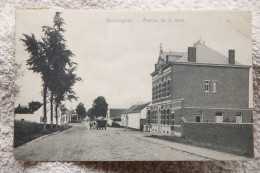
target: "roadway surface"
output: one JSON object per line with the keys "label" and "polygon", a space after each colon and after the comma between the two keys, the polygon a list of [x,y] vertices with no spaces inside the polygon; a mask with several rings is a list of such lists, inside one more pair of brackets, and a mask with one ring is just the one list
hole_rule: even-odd
{"label": "roadway surface", "polygon": [[157,161],[165,161],[196,160],[200,161],[213,160],[246,160],[247,158],[202,148],[162,140],[149,137],[145,137],[149,134],[138,131],[135,131],[127,129],[126,131],[122,128],[107,128],[107,130],[89,130],[89,126],[88,123],[80,123],[78,124],[71,124],[73,127],[67,130],[57,133],[41,137],[19,147],[14,149],[14,155],[17,160],[38,161]]}

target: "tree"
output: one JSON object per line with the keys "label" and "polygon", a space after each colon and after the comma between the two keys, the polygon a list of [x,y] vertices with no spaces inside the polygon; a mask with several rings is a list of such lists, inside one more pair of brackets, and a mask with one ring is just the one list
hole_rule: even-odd
{"label": "tree", "polygon": [[15,114],[30,114],[31,112],[29,108],[25,106],[21,106],[20,103],[14,110]]}
{"label": "tree", "polygon": [[106,117],[108,108],[108,105],[105,98],[106,97],[100,96],[98,97],[94,100],[94,101],[92,106],[94,115],[97,117],[98,116]]}
{"label": "tree", "polygon": [[[77,68],[72,66],[76,64],[70,60],[70,57],[73,57],[74,55],[71,51],[67,49],[66,42],[64,38],[63,33],[66,31],[63,29],[64,21],[59,12],[56,13],[53,19],[54,23],[52,27],[47,26],[43,26],[43,31],[45,35],[43,41],[46,46],[46,55],[50,64],[50,73],[48,87],[50,91],[50,104],[51,112],[50,110],[51,116],[51,129],[53,126],[53,110],[54,106],[53,105],[54,99],[56,104],[55,108],[56,116],[56,125],[57,123],[57,110],[59,105],[61,101],[65,99],[63,95],[70,91],[76,81],[72,79],[67,79],[72,76],[65,76],[71,74],[65,72],[71,70],[73,71]],[[73,80],[73,82],[65,82],[69,80]],[[67,65],[68,67],[70,69],[67,69]]]}
{"label": "tree", "polygon": [[81,119],[85,118],[86,116],[86,108],[85,108],[83,103],[79,103],[77,107],[76,108],[76,112],[80,118]]}
{"label": "tree", "polygon": [[90,121],[93,121],[95,118],[94,111],[93,113],[93,108],[90,108],[87,113],[87,114],[90,119]]}
{"label": "tree", "polygon": [[65,73],[60,75],[59,79],[56,81],[61,82],[58,86],[59,86],[57,90],[56,92],[55,90],[55,105],[56,123],[56,128],[58,124],[58,114],[57,110],[59,106],[63,100],[68,99],[69,101],[76,100],[77,100],[76,93],[72,90],[72,86],[74,86],[74,85],[77,81],[81,81],[81,78],[77,77],[76,74],[73,73],[76,68],[77,67],[73,67],[69,69],[66,69]]}
{"label": "tree", "polygon": [[34,112],[38,110],[42,105],[43,104],[37,101],[32,101],[28,103],[28,105],[30,112]]}
{"label": "tree", "polygon": [[66,93],[69,99],[77,98],[72,88],[76,81],[81,80],[73,73],[76,69],[75,65],[77,64],[73,62],[69,59],[75,55],[71,51],[67,49],[65,40],[63,34],[66,31],[63,29],[64,21],[60,16],[60,12],[56,12],[56,13],[53,19],[54,25],[51,27],[47,26],[43,26],[42,29],[44,36],[39,42],[33,34],[29,35],[23,34],[25,38],[20,40],[24,42],[26,47],[26,51],[30,54],[30,58],[27,61],[27,65],[29,66],[29,70],[31,70],[36,73],[40,73],[43,81],[43,94],[44,116],[44,131],[46,130],[47,114],[47,108],[46,108],[48,88],[50,92],[51,124],[51,128],[53,125],[53,102],[55,99],[56,107],[55,106],[56,114],[56,124],[57,122],[57,109],[63,99],[64,101]]}
{"label": "tree", "polygon": [[46,104],[47,102],[46,97],[47,99],[48,79],[49,75],[50,77],[49,68],[49,62],[47,56],[46,58],[46,53],[45,49],[46,45],[45,46],[43,42],[37,40],[34,35],[34,34],[29,35],[25,34],[22,35],[26,38],[20,40],[25,43],[24,44],[26,48],[25,50],[29,53],[30,57],[27,61],[27,65],[30,67],[28,69],[34,71],[32,72],[38,73],[40,74],[43,82],[43,104],[44,108],[43,119],[43,131],[46,131],[47,113],[47,109]]}

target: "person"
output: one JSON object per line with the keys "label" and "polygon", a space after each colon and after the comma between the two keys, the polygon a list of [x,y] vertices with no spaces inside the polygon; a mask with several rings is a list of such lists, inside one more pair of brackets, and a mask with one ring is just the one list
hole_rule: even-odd
{"label": "person", "polygon": [[90,120],[89,127],[90,125],[90,129],[91,131],[92,123],[92,122]]}
{"label": "person", "polygon": [[128,115],[126,115],[125,122],[125,130],[124,130],[125,132],[128,127]]}

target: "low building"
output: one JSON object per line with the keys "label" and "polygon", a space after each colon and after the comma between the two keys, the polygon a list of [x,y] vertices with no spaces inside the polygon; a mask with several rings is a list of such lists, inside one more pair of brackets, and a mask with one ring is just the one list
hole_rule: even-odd
{"label": "low building", "polygon": [[110,125],[112,125],[113,120],[114,121],[120,124],[121,126],[121,114],[127,110],[128,109],[121,109],[113,108],[109,108],[107,113],[107,117],[106,117],[108,122],[106,122]]}
{"label": "low building", "polygon": [[[38,123],[43,123],[43,107],[42,105],[39,109],[34,112],[30,114],[15,114],[15,120],[26,121]],[[62,115],[60,111],[58,111],[58,124],[59,126],[66,125],[68,124],[70,119],[70,115],[67,113]],[[47,123],[45,124],[51,124],[50,110],[49,110],[47,106]],[[53,124],[56,124],[56,119],[55,114],[54,112],[53,119]]]}
{"label": "low building", "polygon": [[123,113],[122,112],[121,119],[121,126],[126,126],[124,127],[130,128],[142,130],[143,126],[146,122],[147,118],[146,111],[147,106],[151,104],[151,102],[147,102],[147,103],[136,104],[132,106]]}

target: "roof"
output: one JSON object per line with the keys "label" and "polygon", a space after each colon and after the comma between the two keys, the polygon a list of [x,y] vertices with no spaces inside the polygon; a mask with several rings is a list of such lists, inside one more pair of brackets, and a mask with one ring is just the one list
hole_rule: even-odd
{"label": "roof", "polygon": [[[228,57],[218,52],[207,46],[199,40],[199,41],[194,44],[193,46],[196,47],[196,63],[217,64],[229,64],[228,59]],[[188,59],[188,52],[163,52],[162,59],[167,60],[163,58],[166,57],[168,54],[168,61],[173,62],[189,62]],[[235,64],[236,65],[243,65],[236,61]]]}
{"label": "roof", "polygon": [[141,112],[141,110],[142,110],[148,106],[151,102],[146,102],[148,103],[137,104],[133,105],[123,113],[126,114],[139,112]]}
{"label": "roof", "polygon": [[109,109],[109,112],[110,118],[120,118],[122,113],[128,109]]}
{"label": "roof", "polygon": [[171,52],[165,52],[165,50],[161,56],[164,61],[166,61],[166,57],[168,56],[168,60],[171,61],[175,61],[182,57],[182,55],[183,57],[185,53],[183,52],[175,52],[169,51]]}

